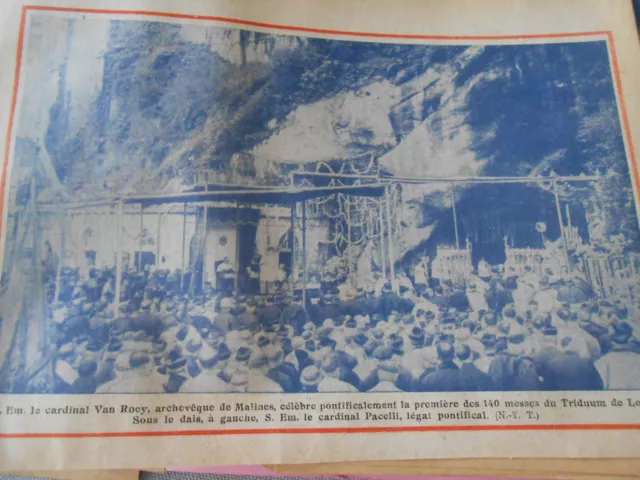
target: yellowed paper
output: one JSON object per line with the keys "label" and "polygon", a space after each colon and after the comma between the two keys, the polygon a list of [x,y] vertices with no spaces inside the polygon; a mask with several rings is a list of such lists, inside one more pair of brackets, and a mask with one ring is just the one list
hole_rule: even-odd
{"label": "yellowed paper", "polygon": [[0,464],[7,469],[81,469],[470,457],[636,457],[640,425],[640,234],[636,209],[640,175],[635,144],[639,134],[638,39],[630,2],[568,1],[351,1],[254,1],[5,3],[1,8],[0,126],[2,149],[2,284],[0,294]]}

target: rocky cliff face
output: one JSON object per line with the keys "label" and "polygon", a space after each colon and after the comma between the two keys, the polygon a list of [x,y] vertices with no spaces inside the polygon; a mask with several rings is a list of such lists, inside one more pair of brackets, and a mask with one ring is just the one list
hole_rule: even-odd
{"label": "rocky cliff face", "polygon": [[[44,146],[61,181],[72,193],[90,195],[177,188],[186,171],[203,167],[225,171],[239,155],[249,155],[257,164],[318,162],[374,154],[389,173],[402,176],[548,175],[551,171],[567,175],[626,169],[623,143],[618,121],[606,45],[602,42],[507,46],[432,46],[368,43],[269,35],[209,27],[125,21],[110,23],[100,56],[102,72],[97,89],[83,105],[79,123],[70,74],[68,56],[61,55],[56,97],[48,112],[49,120]],[[485,238],[502,237],[507,225],[544,221],[554,224],[551,199],[535,187],[487,190],[485,186],[458,188],[456,198],[463,235],[481,244]],[[415,208],[413,221],[423,226],[439,224],[433,235],[451,238],[452,230],[446,185],[404,189]],[[619,177],[620,198],[611,199],[622,217],[633,217],[629,178]],[[579,224],[585,199],[581,192],[563,200],[576,209],[575,220]],[[82,41],[82,26],[72,25],[67,29],[67,46]],[[512,209],[515,200],[533,208],[536,200],[541,214],[524,215]],[[530,238],[529,227],[515,227],[514,238]],[[638,234],[633,222],[627,222],[628,235]]]}

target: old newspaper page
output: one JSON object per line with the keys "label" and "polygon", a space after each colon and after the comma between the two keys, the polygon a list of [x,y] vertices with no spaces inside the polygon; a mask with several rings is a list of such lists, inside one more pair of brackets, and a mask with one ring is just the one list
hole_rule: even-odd
{"label": "old newspaper page", "polygon": [[189,465],[457,457],[625,457],[640,454],[640,242],[637,195],[640,179],[635,145],[640,137],[640,54],[630,1],[306,1],[40,0],[36,5],[6,0],[1,7],[0,130],[2,134],[2,273],[0,300],[0,464],[5,468],[132,468]]}

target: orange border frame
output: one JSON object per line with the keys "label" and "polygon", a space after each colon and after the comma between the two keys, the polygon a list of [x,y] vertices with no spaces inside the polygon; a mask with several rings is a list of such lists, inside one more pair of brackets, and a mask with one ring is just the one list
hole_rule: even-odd
{"label": "orange border frame", "polygon": [[[633,169],[633,177],[636,188],[640,190],[640,174],[633,144],[627,110],[624,101],[620,71],[612,31],[575,32],[563,33],[495,36],[436,36],[409,34],[392,34],[345,31],[281,25],[230,18],[135,10],[119,10],[33,6],[22,6],[14,76],[14,82],[6,140],[0,187],[0,213],[4,216],[5,202],[5,193],[14,119],[16,111],[26,23],[26,18],[29,11],[49,11],[79,13],[159,17],[181,19],[217,21],[232,24],[265,28],[283,31],[375,38],[418,40],[448,40],[452,41],[465,40],[512,40],[554,38],[569,38],[595,36],[606,36],[610,47],[610,58],[622,121],[627,150]],[[214,429],[210,430],[115,432],[41,433],[0,433],[0,439],[89,438],[223,435],[286,434],[309,434],[427,432],[484,431],[579,430],[640,430],[640,424],[575,424],[553,425],[521,424],[523,425],[475,425],[362,427],[345,428],[339,427],[317,428]]]}

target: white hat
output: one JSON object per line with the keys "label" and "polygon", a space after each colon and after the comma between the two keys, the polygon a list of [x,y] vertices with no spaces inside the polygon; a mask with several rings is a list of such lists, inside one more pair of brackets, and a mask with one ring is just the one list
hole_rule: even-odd
{"label": "white hat", "polygon": [[313,366],[308,366],[302,370],[300,378],[301,385],[310,386],[314,386],[318,384],[322,380],[322,376],[320,371],[317,367]]}
{"label": "white hat", "polygon": [[58,359],[55,365],[55,371],[56,375],[66,383],[70,385],[74,383],[79,376],[75,369],[68,363],[66,361]]}
{"label": "white hat", "polygon": [[354,318],[356,321],[358,327],[360,328],[364,328],[368,323],[370,319],[368,316],[364,315],[356,315]]}
{"label": "white hat", "polygon": [[242,386],[247,385],[249,378],[249,371],[244,368],[240,369],[236,369],[231,375],[230,383],[234,386]]}
{"label": "white hat", "polygon": [[471,337],[471,333],[470,329],[466,327],[463,327],[456,330],[455,335],[454,335],[456,340],[463,342],[470,338]]}
{"label": "white hat", "polygon": [[114,366],[114,369],[121,372],[130,371],[130,362],[129,364],[130,356],[130,352],[120,352],[116,358]]}
{"label": "white hat", "polygon": [[228,297],[223,299],[222,300],[220,303],[220,307],[223,309],[232,309],[234,306],[234,300]]}
{"label": "white hat", "polygon": [[277,364],[281,363],[284,356],[284,353],[282,349],[272,344],[265,347],[265,354],[267,358],[269,363]]}
{"label": "white hat", "polygon": [[72,353],[74,351],[74,347],[73,343],[69,342],[61,346],[58,350],[58,354],[60,355],[64,355]]}
{"label": "white hat", "polygon": [[293,350],[301,349],[305,347],[305,341],[303,337],[299,336],[292,337],[291,344]]}
{"label": "white hat", "polygon": [[324,320],[322,328],[333,328],[335,327],[335,323],[332,318],[328,318]]}
{"label": "white hat", "polygon": [[206,343],[203,343],[202,347],[198,353],[198,357],[203,361],[210,361],[217,356],[218,352]]}

